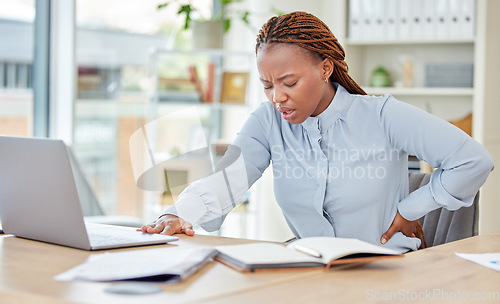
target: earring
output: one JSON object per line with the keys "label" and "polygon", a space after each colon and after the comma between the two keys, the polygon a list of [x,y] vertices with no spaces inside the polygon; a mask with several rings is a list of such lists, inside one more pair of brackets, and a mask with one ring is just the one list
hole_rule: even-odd
{"label": "earring", "polygon": [[327,83],[328,83],[328,77],[325,76],[324,82]]}

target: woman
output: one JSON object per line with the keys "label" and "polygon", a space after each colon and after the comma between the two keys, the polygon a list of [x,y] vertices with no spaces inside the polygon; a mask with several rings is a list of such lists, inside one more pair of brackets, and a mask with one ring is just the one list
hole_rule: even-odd
{"label": "woman", "polygon": [[[417,250],[422,242],[416,236],[418,218],[435,209],[442,207],[452,210],[471,205],[475,195],[493,167],[492,160],[486,149],[456,127],[423,111],[399,101],[389,95],[379,97],[368,96],[349,75],[343,49],[327,26],[313,15],[302,12],[294,12],[286,15],[271,18],[259,32],[256,48],[257,63],[261,81],[269,102],[264,103],[252,113],[235,140],[233,149],[240,149],[248,182],[226,187],[234,193],[241,193],[257,180],[272,161],[274,178],[275,196],[294,235],[299,238],[313,236],[331,236],[356,238],[402,251]],[[216,230],[235,203],[234,195],[222,195],[214,180],[207,179],[199,181],[186,189],[173,207],[157,220],[141,228],[143,232],[168,234],[181,233],[193,235],[192,224],[199,224],[207,230]],[[429,184],[408,195],[408,154],[424,160],[437,169],[433,173]],[[228,180],[239,180],[229,173]]]}

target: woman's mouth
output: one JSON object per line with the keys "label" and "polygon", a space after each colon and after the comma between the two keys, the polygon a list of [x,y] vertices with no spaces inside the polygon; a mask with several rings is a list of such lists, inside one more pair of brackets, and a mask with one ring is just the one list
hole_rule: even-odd
{"label": "woman's mouth", "polygon": [[296,113],[295,109],[285,108],[280,107],[280,109],[279,109],[282,115],[285,120],[290,120],[294,118]]}

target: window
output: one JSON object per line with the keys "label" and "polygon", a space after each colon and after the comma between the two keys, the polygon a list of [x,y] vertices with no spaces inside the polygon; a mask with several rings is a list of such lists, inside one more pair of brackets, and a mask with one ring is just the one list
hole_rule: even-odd
{"label": "window", "polygon": [[[149,73],[150,53],[151,49],[186,48],[188,40],[187,33],[177,33],[175,29],[180,29],[183,19],[178,17],[174,8],[157,10],[156,6],[163,1],[112,0],[108,1],[92,0],[76,0],[77,31],[76,40],[76,52],[78,76],[77,83],[77,98],[75,106],[74,135],[73,149],[106,214],[136,216],[148,221],[144,212],[145,202],[151,194],[141,190],[136,186],[132,170],[129,149],[129,138],[133,133],[147,122],[151,92],[151,82]],[[205,0],[195,4],[203,6],[210,12],[212,3]]]}
{"label": "window", "polygon": [[33,23],[35,12],[34,0],[3,0],[0,12],[0,41],[10,43],[4,43],[0,49],[0,134],[4,135],[23,136],[28,136],[32,135],[33,114],[32,116],[33,103],[32,80],[33,36]]}

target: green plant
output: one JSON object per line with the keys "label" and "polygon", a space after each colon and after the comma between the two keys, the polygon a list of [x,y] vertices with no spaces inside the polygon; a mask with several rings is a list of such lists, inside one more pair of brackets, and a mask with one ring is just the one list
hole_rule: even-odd
{"label": "green plant", "polygon": [[[243,1],[241,0],[218,0],[220,4],[220,9],[215,15],[210,18],[201,18],[205,20],[221,21],[223,25],[224,32],[226,32],[230,29],[231,25],[231,18],[236,18],[240,20],[247,25],[250,25],[248,18],[249,18],[250,12],[248,11],[230,11],[232,4]],[[179,8],[177,12],[178,15],[184,15],[184,24],[183,28],[188,29],[193,18],[192,17],[193,13],[199,13],[199,11],[192,5],[190,1],[184,0],[170,0],[165,2],[158,5],[157,8],[159,10],[167,7],[173,4],[177,4]]]}

